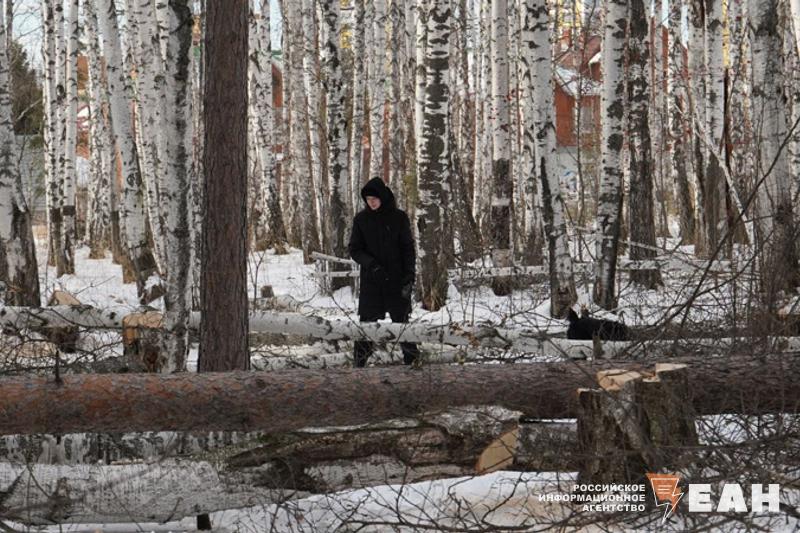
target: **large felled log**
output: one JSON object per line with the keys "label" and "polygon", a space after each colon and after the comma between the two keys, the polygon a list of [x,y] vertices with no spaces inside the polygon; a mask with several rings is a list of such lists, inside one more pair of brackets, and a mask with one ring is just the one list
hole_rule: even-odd
{"label": "large felled log", "polygon": [[[68,375],[59,384],[42,377],[9,377],[0,379],[0,434],[140,431],[159,430],[210,431],[214,430],[247,431],[265,429],[279,433],[308,426],[345,425],[370,422],[465,405],[500,405],[539,418],[576,417],[577,409],[576,389],[596,386],[595,372],[607,368],[639,368],[643,365],[621,361],[597,361],[502,365],[425,366],[422,370],[399,368],[304,370],[158,375],[141,374]],[[675,360],[689,365],[689,402],[699,414],[734,413],[797,412],[800,401],[800,359],[790,353],[754,358],[709,357]]]}
{"label": "large felled log", "polygon": [[[487,473],[509,466],[514,460],[517,450],[519,413],[496,407],[477,407],[424,415],[417,419],[396,419],[372,425],[310,429],[291,433],[266,435],[220,447],[208,448],[204,443],[194,442],[192,446],[206,449],[179,460],[174,458],[150,464],[57,466],[34,464],[27,469],[0,462],[0,490],[3,494],[2,515],[33,524],[60,521],[164,521],[198,513],[270,502],[294,496],[372,486]],[[147,452],[146,446],[133,446],[139,452]],[[92,454],[88,451],[76,454],[84,458]],[[30,484],[35,476],[36,488],[31,492]],[[128,435],[128,445],[136,439]]]}
{"label": "large felled log", "polygon": [[213,464],[203,461],[170,460],[151,464],[101,465],[50,465],[0,464],[0,517],[25,523],[40,524],[72,522],[82,523],[113,522],[163,522],[205,512],[278,502],[300,494],[266,489],[254,488],[255,473],[222,472]]}
{"label": "large felled log", "polygon": [[[676,343],[673,339],[645,343],[633,342],[604,342],[598,347],[591,341],[577,341],[549,336],[544,332],[536,330],[507,329],[484,325],[471,326],[455,323],[443,325],[423,324],[366,323],[361,324],[349,319],[328,319],[296,313],[269,311],[250,314],[249,332],[271,333],[304,337],[330,341],[341,341],[365,338],[384,343],[423,342],[460,346],[496,348],[514,350],[532,357],[587,359],[597,355],[607,358],[645,355],[649,357],[663,357],[673,353],[677,345],[688,344],[684,351],[733,349],[742,345],[742,338],[693,339],[685,343]],[[18,329],[26,327],[77,327],[91,329],[123,329],[123,318],[129,314],[148,311],[121,306],[102,310],[86,306],[56,306],[49,308],[0,307],[0,326],[10,326]],[[800,350],[800,337],[766,339],[771,351],[783,351]],[[200,313],[192,313],[190,326],[197,328],[200,323]]]}

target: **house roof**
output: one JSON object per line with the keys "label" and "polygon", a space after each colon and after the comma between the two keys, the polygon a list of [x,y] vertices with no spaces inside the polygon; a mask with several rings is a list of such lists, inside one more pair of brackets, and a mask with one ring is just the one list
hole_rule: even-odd
{"label": "house roof", "polygon": [[585,75],[581,76],[577,71],[561,66],[557,66],[555,76],[556,80],[565,92],[573,98],[589,96],[596,96],[600,95],[602,86],[601,83],[595,81]]}

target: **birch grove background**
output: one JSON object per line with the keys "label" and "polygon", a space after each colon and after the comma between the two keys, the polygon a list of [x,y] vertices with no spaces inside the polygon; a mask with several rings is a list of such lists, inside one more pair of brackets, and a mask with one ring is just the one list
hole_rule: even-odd
{"label": "birch grove background", "polygon": [[[643,482],[645,471],[676,471],[690,482],[780,483],[780,507],[761,516],[730,513],[676,517],[675,530],[798,527],[798,343],[800,328],[800,0],[4,0],[0,14],[0,295],[0,396],[16,391],[9,380],[111,373],[122,381],[79,383],[87,397],[113,389],[132,394],[126,375],[161,374],[149,387],[181,379],[204,379],[219,392],[218,417],[197,418],[201,408],[187,409],[183,423],[159,419],[160,406],[128,430],[87,409],[86,427],[60,411],[56,430],[20,415],[22,424],[0,436],[0,520],[13,529],[37,524],[178,522],[176,527],[323,530],[534,530],[538,527],[648,529],[661,522],[652,504],[642,513],[601,515],[533,504],[536,494],[563,491],[562,481]],[[353,217],[365,206],[359,190],[372,178],[383,178],[411,219],[418,261],[411,325],[358,324],[359,270],[346,251]],[[332,367],[350,367],[352,340],[367,337],[382,343],[372,363],[379,368],[396,364],[399,340],[421,342],[424,369],[417,374],[385,374],[412,399],[397,405],[377,392],[385,381]],[[221,371],[281,371],[297,405],[280,420],[273,404],[249,413],[246,394],[265,395],[271,382],[243,384]],[[50,469],[120,460],[155,462],[159,475],[136,468],[114,472],[131,501],[110,505],[104,474]],[[560,382],[534,365],[557,364],[595,377],[606,357],[638,376],[609,386],[606,378]],[[529,410],[497,391],[543,389],[564,400],[563,411],[541,394]],[[454,367],[478,373],[502,363],[485,396],[465,391],[480,379],[448,374]],[[454,499],[457,476],[467,476],[488,503]],[[327,442],[301,432],[305,426],[331,426],[315,416],[328,410],[338,423]],[[335,418],[326,398],[360,398],[353,418]],[[43,494],[28,500],[17,487],[37,470]],[[486,467],[484,453],[499,442],[510,455]],[[512,363],[536,368],[517,389]],[[164,406],[198,399],[152,392]],[[610,406],[608,397],[642,407],[633,415]],[[493,406],[459,412],[472,396]],[[403,501],[403,487],[416,483],[417,496]],[[596,458],[633,449],[616,463]],[[375,504],[390,495],[407,507]],[[740,404],[720,400],[725,385]],[[313,499],[345,489],[325,505]],[[219,514],[248,506],[245,514]]]}

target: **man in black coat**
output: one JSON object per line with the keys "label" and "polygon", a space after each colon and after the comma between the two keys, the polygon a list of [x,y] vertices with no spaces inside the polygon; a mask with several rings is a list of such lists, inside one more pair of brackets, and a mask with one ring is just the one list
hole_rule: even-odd
{"label": "man in black coat", "polygon": [[[361,266],[361,278],[359,304],[359,317],[362,322],[375,322],[385,317],[387,311],[393,322],[407,322],[411,311],[411,297],[415,275],[415,247],[409,219],[406,213],[396,207],[394,195],[381,178],[373,178],[361,189],[361,196],[367,206],[355,216],[349,246],[350,256]],[[372,341],[355,341],[354,361],[355,367],[364,367],[374,348]],[[405,365],[411,365],[418,359],[419,351],[415,343],[401,343]]]}

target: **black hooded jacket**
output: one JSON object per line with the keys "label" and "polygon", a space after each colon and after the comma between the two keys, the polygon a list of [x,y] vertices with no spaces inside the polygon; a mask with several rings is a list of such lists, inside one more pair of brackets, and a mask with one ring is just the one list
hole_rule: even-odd
{"label": "black hooded jacket", "polygon": [[[381,317],[391,309],[399,309],[408,306],[409,302],[401,298],[400,293],[402,287],[415,279],[415,248],[409,219],[406,213],[396,207],[394,195],[380,178],[373,178],[361,189],[361,197],[366,202],[366,196],[374,196],[380,198],[382,207],[373,211],[368,205],[355,216],[349,246],[349,254],[361,267],[361,287],[359,301],[359,316],[364,317]],[[376,276],[372,272],[375,262],[382,267],[383,274]]]}

